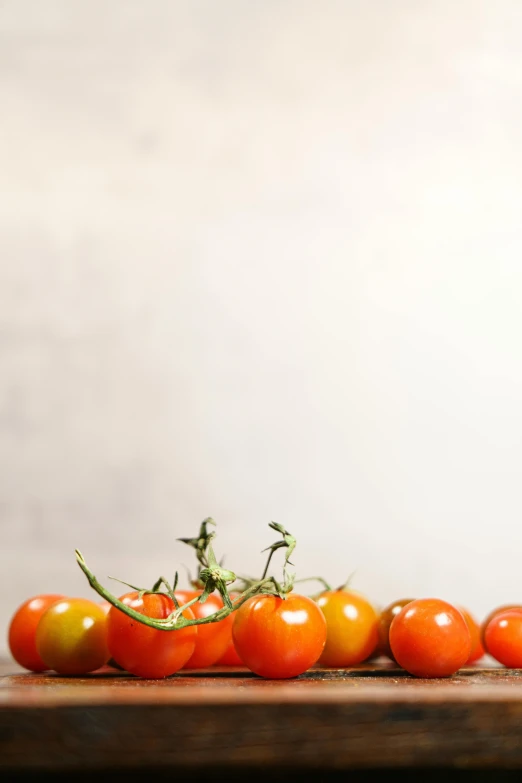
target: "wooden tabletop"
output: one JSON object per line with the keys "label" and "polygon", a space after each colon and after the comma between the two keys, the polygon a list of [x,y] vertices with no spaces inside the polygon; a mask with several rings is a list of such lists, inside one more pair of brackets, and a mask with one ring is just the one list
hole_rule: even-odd
{"label": "wooden tabletop", "polygon": [[213,767],[313,768],[327,769],[439,767],[476,768],[522,767],[522,671],[499,668],[466,668],[448,680],[416,680],[388,663],[368,665],[346,670],[315,669],[294,680],[278,681],[260,679],[244,669],[225,668],[179,674],[162,681],[141,680],[107,668],[89,676],[68,679],[57,675],[23,673],[14,663],[0,663],[0,771],[21,769],[76,770],[99,770],[113,767],[134,769],[155,767],[209,770]]}

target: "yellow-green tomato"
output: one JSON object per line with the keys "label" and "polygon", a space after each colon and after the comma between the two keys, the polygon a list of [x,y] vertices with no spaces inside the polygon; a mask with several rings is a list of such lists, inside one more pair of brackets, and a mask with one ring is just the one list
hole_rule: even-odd
{"label": "yellow-green tomato", "polygon": [[107,643],[107,615],[102,606],[90,600],[81,598],[65,598],[51,605],[41,617],[36,632],[36,646],[39,654],[48,668],[65,675],[79,675],[94,671],[106,664],[110,656]]}

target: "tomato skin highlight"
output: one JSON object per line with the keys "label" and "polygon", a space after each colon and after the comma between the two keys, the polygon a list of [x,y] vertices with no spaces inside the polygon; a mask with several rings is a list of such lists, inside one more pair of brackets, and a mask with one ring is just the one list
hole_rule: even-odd
{"label": "tomato skin highlight", "polygon": [[427,678],[451,676],[468,661],[471,649],[471,638],[469,628],[463,615],[456,607],[440,599],[427,598],[414,600],[403,608],[394,618],[390,627],[390,645],[395,659],[399,665],[412,675]]}
{"label": "tomato skin highlight", "polygon": [[11,619],[8,631],[8,645],[12,656],[17,663],[24,668],[34,672],[41,672],[48,669],[37,650],[36,645],[36,632],[39,621],[46,610],[54,603],[65,597],[60,594],[41,594],[28,599],[18,607]]}
{"label": "tomato skin highlight", "polygon": [[65,598],[52,604],[41,617],[36,633],[36,647],[46,667],[64,675],[77,675],[89,673],[104,666],[110,658],[107,643],[107,614],[99,604],[84,598]]}
{"label": "tomato skin highlight", "polygon": [[327,628],[327,638],[325,647],[319,661],[322,666],[332,668],[340,668],[352,666],[367,660],[377,648],[378,638],[378,615],[375,609],[367,599],[356,591],[342,589],[322,592],[316,602],[325,616]]}
{"label": "tomato skin highlight", "polygon": [[391,603],[383,609],[379,616],[378,629],[379,640],[377,649],[380,654],[388,657],[395,662],[389,641],[389,632],[391,624],[394,618],[405,606],[413,601],[413,598],[406,599],[399,599]]}
{"label": "tomato skin highlight", "polygon": [[315,602],[306,596],[291,592],[284,599],[270,594],[262,594],[251,597],[234,613],[233,638],[236,649],[245,666],[261,677],[276,679],[296,677],[306,671],[318,661],[326,641],[326,622],[321,611]]}
{"label": "tomato skin highlight", "polygon": [[[233,616],[229,615],[220,621],[198,626],[198,632],[193,653],[183,668],[192,669],[205,668],[214,664],[225,652],[230,641],[233,622]],[[224,605],[221,596],[217,593],[211,593],[203,603],[195,602],[190,608],[196,618],[205,618],[222,609]],[[202,590],[176,590],[175,594],[178,602],[182,605],[202,594]]]}
{"label": "tomato skin highlight", "polygon": [[489,622],[485,630],[485,642],[488,653],[500,663],[509,668],[522,668],[522,609],[511,609],[498,612]]}
{"label": "tomato skin highlight", "polygon": [[[183,667],[194,651],[198,630],[195,625],[172,631],[159,630],[145,625],[126,615],[113,605],[108,615],[108,644],[111,658],[124,670],[139,677],[153,679],[164,678],[173,674]],[[152,618],[165,619],[176,609],[171,598],[165,594],[145,594],[140,597],[138,592],[134,591],[121,596],[121,601],[138,612]],[[183,616],[193,620],[194,616],[190,608],[183,611]]]}

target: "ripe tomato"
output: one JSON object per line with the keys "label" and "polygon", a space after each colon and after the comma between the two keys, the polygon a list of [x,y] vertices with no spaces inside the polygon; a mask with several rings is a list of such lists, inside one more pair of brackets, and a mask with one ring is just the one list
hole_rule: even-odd
{"label": "ripe tomato", "polygon": [[37,651],[35,639],[37,626],[43,613],[54,603],[64,597],[58,594],[46,594],[33,597],[24,602],[15,612],[10,622],[8,633],[8,643],[11,654],[19,665],[31,671],[40,672],[48,668]]}
{"label": "ripe tomato", "polygon": [[[196,626],[189,626],[178,630],[170,631],[159,630],[140,623],[113,606],[108,615],[108,644],[111,658],[125,671],[144,678],[164,678],[176,672],[184,666],[194,651],[198,630]],[[152,618],[166,619],[175,608],[172,599],[165,594],[144,594],[141,598],[138,592],[131,592],[121,597],[121,601],[138,612]],[[189,608],[182,613],[188,619],[193,619],[194,615]]]}
{"label": "ripe tomato", "polygon": [[466,621],[459,610],[443,600],[427,598],[415,600],[408,604],[396,615],[391,624],[389,638],[391,649],[396,661],[409,673],[419,677],[447,677],[454,673],[467,662],[471,649],[471,637]]}
{"label": "ripe tomato", "polygon": [[[229,640],[225,651],[221,657],[216,661],[216,665],[221,666],[245,666],[238,654],[234,644],[232,633],[234,618],[235,617],[231,616],[231,622],[229,626]],[[230,596],[233,602],[240,596],[236,593],[231,593]]]}
{"label": "ripe tomato", "polygon": [[480,627],[478,623],[471,613],[462,607],[459,608],[468,626],[471,640],[471,649],[470,654],[466,663],[470,664],[475,662],[484,656],[485,652],[481,639]]}
{"label": "ripe tomato", "polygon": [[[198,626],[198,631],[194,650],[184,667],[190,669],[205,668],[217,662],[225,652],[230,642],[233,622],[232,614],[220,621]],[[190,607],[196,618],[205,618],[224,607],[221,596],[217,593],[213,593],[202,603],[197,602]],[[202,590],[176,590],[175,595],[181,606],[201,594]]]}
{"label": "ripe tomato", "polygon": [[496,613],[487,626],[485,632],[485,642],[488,653],[507,668],[522,668],[522,609],[511,609]]}
{"label": "ripe tomato", "polygon": [[375,609],[364,596],[352,590],[339,589],[323,592],[317,599],[317,603],[325,616],[327,628],[327,638],[325,647],[319,661],[322,666],[334,668],[348,667],[360,663],[370,657],[376,648],[378,640],[378,616]]}
{"label": "ripe tomato", "polygon": [[326,641],[326,622],[316,603],[311,598],[291,592],[283,599],[277,596],[266,594],[256,595],[250,598],[234,613],[233,636],[235,647],[244,664],[252,671],[262,677],[279,679],[295,677],[304,672],[318,661]]}
{"label": "ripe tomato", "polygon": [[378,635],[379,639],[378,646],[378,651],[381,655],[385,655],[395,661],[389,642],[389,630],[394,617],[408,604],[415,599],[409,598],[407,599],[399,599],[391,603],[383,609],[379,616],[378,629]]}
{"label": "ripe tomato", "polygon": [[[231,638],[225,651],[221,658],[216,662],[217,665],[232,666],[244,666],[243,662],[240,657],[237,651],[232,638]],[[234,619],[232,615],[232,628]]]}
{"label": "ripe tomato", "polygon": [[84,674],[95,670],[106,664],[109,658],[107,643],[107,615],[100,605],[87,599],[79,598],[65,598],[52,604],[41,617],[36,633],[36,645],[38,652],[48,668],[65,675],[73,675]]}
{"label": "ripe tomato", "polygon": [[486,652],[488,652],[487,647],[485,641],[485,632],[487,627],[489,623],[498,613],[514,609],[522,611],[522,604],[505,604],[507,605],[502,605],[492,610],[482,622],[480,628],[481,640]]}

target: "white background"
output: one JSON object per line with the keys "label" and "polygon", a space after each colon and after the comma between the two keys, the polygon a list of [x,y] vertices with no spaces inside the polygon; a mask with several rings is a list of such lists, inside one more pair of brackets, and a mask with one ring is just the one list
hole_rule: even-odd
{"label": "white background", "polygon": [[522,315],[522,4],[517,0],[346,0],[337,2],[112,0],[2,0],[0,9],[0,628],[26,596],[49,591],[90,595],[72,552],[78,546],[100,578],[110,573],[143,585],[193,559],[176,537],[191,534],[208,514],[218,521],[217,549],[231,569],[253,573],[262,568],[260,550],[274,539],[268,521],[283,522],[299,538],[294,561],[301,576],[320,573],[338,584],[355,569],[353,585],[381,605],[399,597],[438,595],[483,615],[492,607],[521,597]]}

